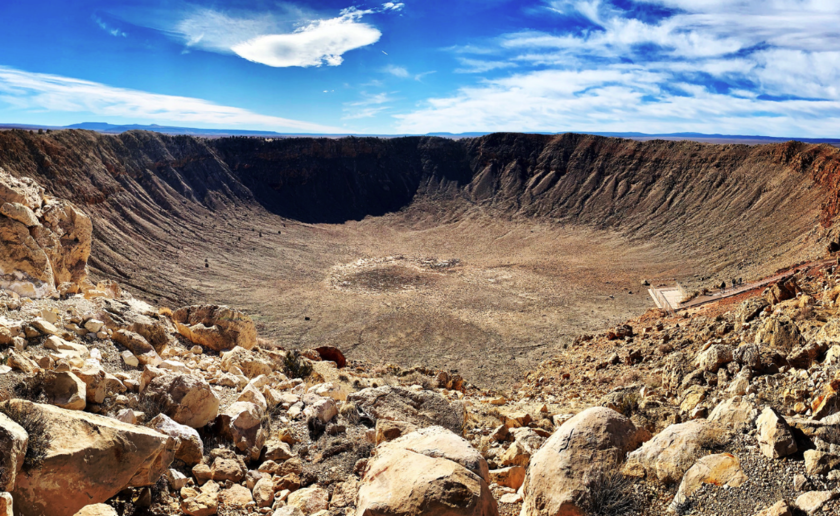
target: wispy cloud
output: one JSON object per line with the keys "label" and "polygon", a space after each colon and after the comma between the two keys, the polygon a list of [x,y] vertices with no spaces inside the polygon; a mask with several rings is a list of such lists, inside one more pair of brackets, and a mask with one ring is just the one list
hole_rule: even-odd
{"label": "wispy cloud", "polygon": [[325,133],[342,132],[342,129],[307,122],[260,114],[245,109],[217,104],[198,98],[165,95],[114,87],[94,82],[60,76],[28,72],[6,67],[0,67],[0,103],[6,103],[18,109],[84,113],[93,115],[159,123],[209,125],[219,127],[255,127],[273,130],[288,130]]}
{"label": "wispy cloud", "polygon": [[455,69],[455,73],[484,73],[492,70],[516,67],[516,63],[509,61],[497,61],[474,59],[461,57],[457,59],[463,67]]}
{"label": "wispy cloud", "polygon": [[390,64],[382,68],[382,72],[401,78],[408,78],[410,75],[408,71],[405,67]]}
{"label": "wispy cloud", "polygon": [[356,119],[371,118],[390,108],[386,104],[391,103],[393,100],[388,93],[366,94],[364,92],[362,100],[346,103],[344,106],[344,111],[343,120],[351,120]]}
{"label": "wispy cloud", "polygon": [[95,14],[92,17],[93,21],[102,29],[111,35],[115,37],[127,37],[127,33],[115,27],[110,26],[107,22],[100,17]]}
{"label": "wispy cloud", "polygon": [[423,78],[429,75],[438,73],[434,70],[418,73],[411,73],[406,67],[390,64],[380,69],[384,73],[389,74],[402,79],[412,78],[416,81],[422,81]]}
{"label": "wispy cloud", "polygon": [[778,101],[761,99],[738,91],[732,94],[721,94],[692,83],[670,83],[670,71],[654,72],[638,66],[615,65],[604,69],[583,71],[544,70],[524,73],[486,82],[479,86],[461,88],[456,95],[428,100],[424,107],[409,114],[397,115],[399,132],[424,133],[444,130],[454,132],[485,131],[614,131],[618,132],[637,131],[652,133],[687,131],[717,133],[819,136],[840,136],[835,119],[840,116],[840,100],[811,101],[798,99]]}
{"label": "wispy cloud", "polygon": [[665,132],[678,131],[737,132],[785,135],[840,136],[834,117],[840,115],[840,26],[840,3],[829,0],[546,0],[540,17],[554,16],[558,23],[553,30],[518,30],[481,43],[447,49],[462,66],[455,71],[488,74],[474,85],[459,88],[453,95],[428,100],[418,109],[398,117],[398,130],[408,132],[495,130],[556,131],[572,130]]}

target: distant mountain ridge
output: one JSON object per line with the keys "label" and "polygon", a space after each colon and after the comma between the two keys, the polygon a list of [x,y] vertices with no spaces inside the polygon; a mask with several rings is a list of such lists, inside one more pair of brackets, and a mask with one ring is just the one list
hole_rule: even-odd
{"label": "distant mountain ridge", "polygon": [[[340,138],[350,136],[392,138],[408,136],[434,136],[454,139],[475,138],[497,133],[498,132],[468,132],[462,133],[436,132],[424,134],[367,134],[345,133],[338,134],[300,133],[284,133],[269,131],[226,129],[207,129],[171,126],[131,124],[117,125],[101,122],[85,122],[66,126],[46,126],[19,124],[0,124],[0,129],[43,130],[81,129],[106,134],[121,134],[129,131],[140,130],[169,135],[184,135],[213,138],[235,136],[279,138],[310,137]],[[573,133],[622,138],[644,141],[653,140],[689,140],[704,143],[743,143],[748,144],[779,143],[789,141],[798,141],[815,144],[823,143],[840,147],[840,138],[817,138],[779,137],[755,135],[730,135],[687,132],[652,134],[637,132],[599,132],[573,131]],[[524,134],[557,135],[568,133],[568,131],[556,132],[527,132]]]}

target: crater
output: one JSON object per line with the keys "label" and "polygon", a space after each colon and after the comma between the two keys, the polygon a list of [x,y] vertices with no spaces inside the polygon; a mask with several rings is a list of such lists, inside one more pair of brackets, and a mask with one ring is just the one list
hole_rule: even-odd
{"label": "crater", "polygon": [[401,256],[391,256],[377,259],[362,259],[334,268],[328,278],[331,287],[340,290],[352,291],[360,293],[394,293],[415,291],[433,288],[437,285],[443,273],[451,272],[462,263],[457,259],[440,260],[436,258],[408,258]]}

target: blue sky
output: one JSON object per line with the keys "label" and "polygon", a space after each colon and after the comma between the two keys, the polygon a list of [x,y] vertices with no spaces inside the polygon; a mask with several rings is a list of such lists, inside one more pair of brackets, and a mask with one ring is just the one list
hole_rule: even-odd
{"label": "blue sky", "polygon": [[840,0],[406,0],[399,2],[216,0],[108,0],[0,2],[0,49],[0,122],[57,125],[91,121],[268,130],[284,132],[419,134],[444,131],[692,132],[840,138]]}

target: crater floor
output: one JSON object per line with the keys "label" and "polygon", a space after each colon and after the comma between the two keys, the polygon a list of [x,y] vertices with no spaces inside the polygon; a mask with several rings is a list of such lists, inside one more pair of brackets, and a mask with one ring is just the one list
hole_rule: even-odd
{"label": "crater floor", "polygon": [[[639,283],[643,278],[658,283],[693,274],[692,266],[655,242],[633,243],[616,233],[500,216],[474,208],[460,210],[425,200],[399,213],[340,224],[303,224],[264,213],[233,211],[224,214],[214,229],[183,235],[180,249],[169,249],[171,257],[160,260],[160,277],[175,281],[195,299],[229,304],[247,310],[257,322],[260,334],[290,349],[332,345],[340,347],[349,357],[410,367],[415,364],[455,371],[479,386],[508,385],[581,334],[602,329],[653,308],[652,300]],[[139,271],[154,264],[133,263]]]}

